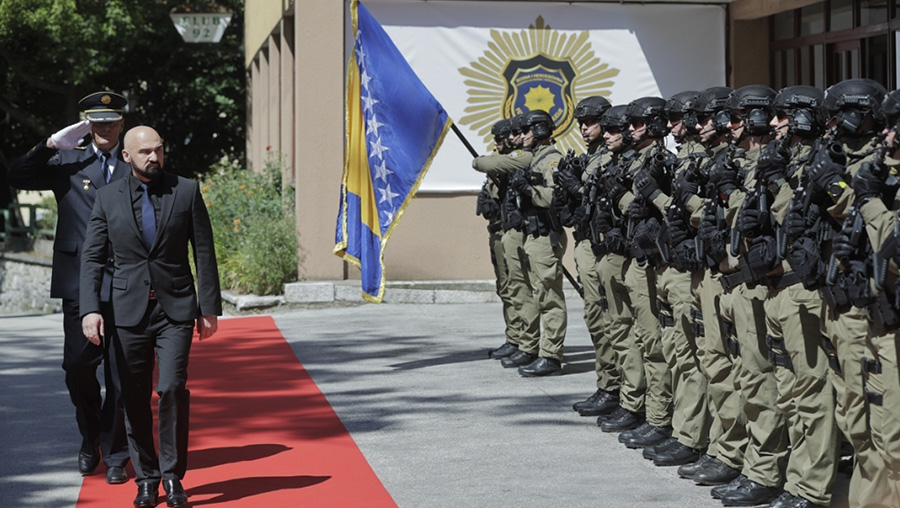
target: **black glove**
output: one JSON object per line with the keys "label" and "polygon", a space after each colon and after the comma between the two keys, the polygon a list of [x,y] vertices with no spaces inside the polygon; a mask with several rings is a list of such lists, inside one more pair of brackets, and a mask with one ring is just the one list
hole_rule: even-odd
{"label": "black glove", "polygon": [[592,222],[596,230],[604,234],[608,232],[612,229],[613,221],[613,217],[611,211],[607,208],[600,208],[595,213],[593,217]]}
{"label": "black glove", "polygon": [[636,177],[634,183],[634,193],[643,196],[647,201],[652,201],[662,193],[655,178],[647,171],[641,171]]}
{"label": "black glove", "polygon": [[832,255],[837,259],[846,259],[854,252],[854,246],[851,244],[849,235],[846,231],[842,230],[832,238]]}
{"label": "black glove", "polygon": [[828,154],[828,150],[819,150],[814,159],[809,169],[810,173],[810,180],[813,184],[813,189],[827,191],[832,184],[841,180],[845,171],[844,166],[834,161]]}
{"label": "black glove", "polygon": [[698,235],[704,242],[709,242],[716,238],[719,232],[717,220],[714,214],[710,213],[704,213],[698,229]]}
{"label": "black glove", "polygon": [[749,207],[741,210],[736,226],[739,232],[744,236],[748,238],[755,238],[761,234],[761,221],[762,215],[759,209],[754,207]]}
{"label": "black glove", "polygon": [[532,188],[527,179],[523,171],[519,170],[514,173],[509,181],[509,186],[521,195],[530,195]]}
{"label": "black glove", "polygon": [[785,178],[785,172],[789,161],[787,157],[778,150],[779,141],[773,140],[766,147],[758,159],[757,164],[757,177],[767,182],[772,183]]}
{"label": "black glove", "polygon": [[576,195],[580,192],[582,185],[581,181],[568,171],[559,171],[554,174],[554,182],[556,187],[561,189],[571,195]]}
{"label": "black glove", "polygon": [[490,195],[490,194],[486,188],[482,188],[477,197],[476,210],[476,215],[480,215],[488,219],[492,218],[494,214],[499,215],[499,206],[495,200]]}
{"label": "black glove", "polygon": [[687,204],[691,197],[699,194],[700,187],[698,183],[682,178],[675,181],[676,189],[672,192],[675,195],[679,205],[683,209],[687,207]]}
{"label": "black glove", "polygon": [[674,246],[679,244],[688,238],[689,233],[687,225],[681,219],[670,222],[668,227],[671,243]]}
{"label": "black glove", "polygon": [[710,181],[715,185],[718,192],[722,194],[727,198],[733,191],[737,189],[738,170],[741,168],[737,161],[729,160],[718,165],[714,172],[710,177]]}
{"label": "black glove", "polygon": [[877,175],[883,171],[878,166],[879,162],[869,161],[862,166],[855,176],[853,176],[851,185],[855,192],[858,199],[863,200],[867,200],[871,198],[883,196],[886,188],[885,181]]}
{"label": "black glove", "polygon": [[650,214],[647,206],[639,200],[635,198],[629,205],[627,212],[628,218],[634,221],[637,220],[642,220],[648,218]]}
{"label": "black glove", "polygon": [[608,197],[614,205],[618,203],[623,196],[627,193],[628,189],[619,182],[617,178],[613,177],[609,177],[605,179],[604,186]]}

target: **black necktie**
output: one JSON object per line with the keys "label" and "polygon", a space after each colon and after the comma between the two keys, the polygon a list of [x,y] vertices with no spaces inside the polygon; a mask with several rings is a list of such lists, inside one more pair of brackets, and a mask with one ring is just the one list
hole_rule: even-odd
{"label": "black necktie", "polygon": [[102,152],[99,157],[105,180],[108,183],[111,177],[111,173],[109,170],[109,164],[110,154],[107,152]]}
{"label": "black necktie", "polygon": [[142,211],[142,234],[144,243],[148,250],[153,246],[156,234],[156,220],[154,207],[150,197],[149,189],[145,183],[139,184],[143,190]]}

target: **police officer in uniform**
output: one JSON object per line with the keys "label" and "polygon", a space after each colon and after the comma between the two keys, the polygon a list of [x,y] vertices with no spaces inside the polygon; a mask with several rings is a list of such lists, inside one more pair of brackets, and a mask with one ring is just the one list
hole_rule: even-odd
{"label": "police officer in uniform", "polygon": [[[864,377],[860,367],[866,354],[865,341],[869,328],[866,300],[863,289],[867,275],[859,263],[836,264],[838,269],[821,275],[820,294],[824,302],[821,323],[824,347],[827,355],[832,358],[830,375],[836,396],[836,415],[838,427],[853,446],[856,457],[849,492],[850,506],[869,506],[889,497],[891,493],[879,490],[890,484],[870,480],[883,472],[880,468],[866,470],[879,462],[866,419],[867,396],[864,390]],[[809,171],[811,188],[815,192],[810,202],[822,204],[819,209],[821,220],[813,221],[808,216],[804,219],[812,230],[822,223],[829,228],[823,237],[836,237],[849,215],[858,215],[858,209],[854,207],[855,195],[848,182],[866,162],[879,158],[880,138],[883,122],[881,103],[885,95],[885,89],[875,81],[864,79],[849,79],[833,85],[826,90],[823,104],[829,116],[826,124],[829,132],[814,157]],[[822,266],[832,265],[830,250],[827,243],[822,247]],[[858,236],[859,246],[867,243],[863,232]],[[810,235],[820,234],[811,230]]]}
{"label": "police officer in uniform", "polygon": [[502,235],[500,240],[508,273],[507,285],[509,298],[517,327],[516,348],[511,348],[505,345],[492,352],[492,357],[499,358],[504,368],[517,367],[531,362],[536,355],[534,349],[523,349],[537,343],[540,335],[540,327],[539,314],[534,300],[524,256],[524,219],[516,207],[514,193],[509,192],[508,183],[509,178],[514,172],[529,167],[532,153],[521,150],[522,129],[524,125],[524,116],[519,115],[510,119],[510,132],[507,143],[510,151],[504,154],[496,153],[486,156],[477,157],[473,162],[473,168],[507,185],[501,205],[501,215]]}
{"label": "police officer in uniform", "polygon": [[672,374],[673,402],[672,431],[651,430],[643,434],[637,434],[628,445],[635,447],[653,446],[673,434],[680,445],[657,456],[653,459],[664,465],[673,465],[686,462],[679,469],[681,476],[692,476],[698,467],[688,467],[699,462],[698,451],[706,449],[709,424],[705,375],[700,371],[696,339],[696,315],[693,294],[702,279],[702,266],[697,259],[690,224],[690,214],[681,204],[682,194],[679,188],[686,186],[703,147],[694,140],[696,130],[684,120],[690,104],[699,94],[696,90],[677,93],[666,101],[665,110],[668,128],[679,146],[670,189],[662,189],[658,178],[646,171],[635,180],[635,192],[654,205],[663,218],[666,233],[660,236],[659,244],[667,251],[665,263],[656,268],[657,292],[663,351]]}
{"label": "police officer in uniform", "polygon": [[527,170],[515,172],[510,179],[510,188],[514,190],[519,209],[524,218],[525,238],[524,247],[531,285],[540,314],[541,328],[539,344],[529,344],[522,347],[529,349],[538,346],[538,356],[531,363],[518,367],[518,373],[525,377],[541,377],[561,374],[561,364],[567,324],[566,304],[563,290],[562,257],[565,251],[567,242],[565,233],[551,209],[554,181],[554,172],[562,158],[561,154],[555,149],[552,134],[555,124],[549,114],[542,110],[534,110],[526,113],[522,139],[523,147],[532,153],[532,161]]}
{"label": "police officer in uniform", "polygon": [[766,208],[766,193],[760,198],[754,193],[757,189],[756,163],[764,147],[771,140],[769,123],[774,115],[773,102],[776,92],[764,85],[749,85],[733,91],[727,105],[731,114],[732,144],[744,149],[737,157],[718,166],[711,178],[725,207],[725,219],[729,232],[726,258],[720,262],[724,292],[722,299],[723,315],[734,323],[741,361],[737,374],[736,383],[743,400],[749,439],[744,454],[743,476],[747,479],[732,489],[719,489],[718,494],[725,505],[753,505],[771,501],[780,494],[783,477],[781,472],[788,446],[784,415],[776,409],[777,391],[774,370],[766,343],[765,313],[763,307],[768,291],[764,283],[766,274],[773,268],[774,246],[748,238],[742,238],[737,223],[738,214],[745,206]]}
{"label": "police officer in uniform", "polygon": [[[860,213],[864,220],[873,255],[872,288],[877,300],[869,307],[870,330],[865,342],[865,354],[862,361],[864,372],[864,388],[867,398],[866,408],[875,453],[860,458],[870,461],[860,469],[881,473],[874,476],[861,479],[863,489],[870,490],[884,496],[879,500],[867,494],[867,500],[880,506],[900,506],[900,389],[900,366],[898,362],[898,341],[900,337],[900,306],[898,302],[898,278],[900,272],[900,221],[897,214],[900,195],[897,174],[900,167],[900,142],[897,138],[900,125],[900,91],[893,91],[885,97],[882,107],[887,123],[884,146],[887,152],[882,160],[878,160],[865,164],[852,179],[852,188],[860,205]],[[845,254],[852,257],[852,247],[845,236],[841,241],[835,238],[835,251],[845,247]]]}
{"label": "police officer in uniform", "polygon": [[643,421],[644,399],[646,387],[641,351],[631,331],[633,323],[633,313],[632,298],[625,284],[625,277],[631,261],[625,237],[627,228],[618,203],[629,190],[620,180],[620,176],[636,157],[627,114],[627,105],[613,105],[601,118],[604,142],[611,159],[603,167],[599,179],[604,190],[603,196],[599,199],[592,217],[592,226],[602,233],[604,246],[609,250],[601,259],[599,270],[603,287],[608,300],[609,340],[613,348],[620,381],[619,393],[607,395],[609,407],[615,403],[612,411],[599,415],[596,423],[602,428],[607,421],[614,421],[614,428],[622,427],[626,430],[637,426]]}
{"label": "police officer in uniform", "polygon": [[[838,432],[834,415],[835,401],[828,377],[828,362],[820,343],[820,318],[821,300],[814,286],[806,287],[787,256],[787,239],[784,220],[791,206],[803,206],[802,200],[792,203],[793,196],[811,159],[817,140],[824,127],[823,92],[811,86],[798,85],[782,89],[773,100],[776,113],[769,124],[777,136],[764,150],[757,164],[757,206],[745,206],[738,219],[738,227],[743,235],[758,243],[766,242],[769,248],[774,245],[777,266],[767,274],[766,284],[770,290],[765,302],[767,337],[770,361],[773,365],[778,395],[778,408],[786,416],[791,449],[785,472],[784,492],[768,506],[773,507],[829,506],[837,467]],[[762,192],[766,193],[764,201],[759,199]]]}
{"label": "police officer in uniform", "polygon": [[[76,410],[76,419],[82,440],[78,458],[78,468],[82,475],[92,475],[102,458],[106,466],[106,482],[116,484],[128,482],[124,467],[129,462],[119,376],[115,365],[116,357],[111,348],[114,325],[102,345],[90,344],[82,332],[79,308],[79,278],[81,254],[87,225],[98,189],[130,173],[130,167],[122,160],[119,139],[124,126],[123,113],[127,103],[126,98],[112,92],[102,91],[84,97],[79,104],[85,119],[56,132],[18,160],[8,172],[7,179],[12,187],[27,190],[53,190],[58,206],[58,221],[54,244],[53,270],[51,284],[51,297],[62,298],[64,335],[63,369],[70,398]],[[109,299],[109,287],[112,272],[109,267],[104,277],[103,312],[108,323],[113,323]],[[95,372],[102,361],[104,365],[106,397],[101,403],[101,389]],[[79,146],[83,138],[90,133],[92,142],[86,146]]]}
{"label": "police officer in uniform", "polygon": [[595,370],[597,374],[597,389],[590,397],[573,405],[573,409],[583,416],[597,416],[612,411],[617,405],[619,376],[614,354],[607,331],[609,326],[607,297],[601,283],[600,262],[606,250],[601,234],[591,226],[591,216],[600,193],[598,178],[603,164],[610,158],[603,142],[603,130],[600,124],[601,117],[611,106],[604,97],[592,96],[582,100],[576,105],[574,116],[578,121],[582,136],[587,145],[587,152],[581,159],[582,172],[581,176],[560,169],[554,197],[563,196],[562,200],[570,205],[564,209],[569,211],[576,243],[574,253],[575,260],[584,291],[584,318],[595,349]]}
{"label": "police officer in uniform", "polygon": [[740,393],[735,389],[735,378],[740,359],[737,353],[734,326],[721,320],[721,301],[723,292],[718,260],[709,253],[713,250],[724,251],[723,239],[714,228],[712,236],[705,236],[700,227],[707,200],[713,196],[707,196],[709,176],[717,165],[729,156],[730,115],[727,109],[727,100],[733,90],[727,87],[712,87],[702,91],[692,103],[688,115],[696,127],[698,140],[704,147],[706,156],[698,161],[693,177],[684,179],[681,202],[691,215],[691,225],[698,227],[696,239],[696,255],[705,266],[702,279],[695,293],[695,306],[699,306],[703,333],[698,333],[698,352],[701,368],[707,379],[708,405],[712,419],[706,459],[699,461],[698,469],[688,468],[685,475],[701,485],[722,485],[738,479],[743,465],[743,456],[747,441],[746,424]]}
{"label": "police officer in uniform", "polygon": [[[501,206],[504,201],[506,190],[506,184],[496,177],[487,178],[477,198],[476,214],[481,216],[488,220],[489,247],[496,280],[496,292],[502,303],[504,319],[506,326],[506,340],[503,345],[489,352],[489,356],[494,359],[499,359],[510,355],[518,349],[519,331],[521,324],[515,312],[514,303],[510,297],[509,278],[507,265],[501,239],[503,234],[502,225],[502,211]],[[491,132],[494,137],[495,149],[494,153],[499,155],[506,154],[512,151],[511,147],[507,145],[511,132],[511,120],[503,119],[492,126]]]}

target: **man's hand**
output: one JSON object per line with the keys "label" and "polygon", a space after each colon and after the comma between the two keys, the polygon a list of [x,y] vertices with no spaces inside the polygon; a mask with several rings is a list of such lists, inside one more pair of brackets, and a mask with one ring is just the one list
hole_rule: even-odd
{"label": "man's hand", "polygon": [[87,134],[91,132],[91,123],[87,120],[82,121],[68,126],[50,136],[47,147],[65,150],[70,150],[75,148],[78,144]]}
{"label": "man's hand", "polygon": [[657,180],[651,175],[649,171],[642,170],[635,179],[633,186],[634,193],[643,196],[647,201],[652,201],[661,194],[661,192]]}
{"label": "man's hand", "polygon": [[523,171],[519,170],[514,173],[509,182],[511,188],[515,190],[521,195],[530,195],[532,189]]}
{"label": "man's hand", "polygon": [[210,337],[216,333],[217,329],[217,316],[212,315],[210,316],[202,316],[197,319],[197,331],[199,336],[199,340],[203,340]]}
{"label": "man's hand", "polygon": [[102,314],[94,312],[85,315],[82,319],[82,325],[83,333],[87,340],[96,345],[100,345],[102,337],[105,336],[104,325]]}

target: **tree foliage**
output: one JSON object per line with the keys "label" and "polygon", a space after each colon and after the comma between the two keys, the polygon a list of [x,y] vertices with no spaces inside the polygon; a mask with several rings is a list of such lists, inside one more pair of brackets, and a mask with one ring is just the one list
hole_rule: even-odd
{"label": "tree foliage", "polygon": [[184,43],[173,26],[169,12],[182,3],[169,0],[0,0],[0,107],[0,174],[4,174],[13,161],[55,131],[80,119],[76,101],[87,94],[106,89],[125,95],[129,100],[125,129],[142,124],[155,127],[166,141],[166,168],[188,177],[203,174],[222,157],[243,162],[245,155],[245,73],[243,67],[243,0],[222,0],[218,5],[232,9],[235,13],[220,43]]}

